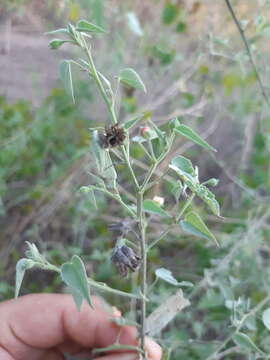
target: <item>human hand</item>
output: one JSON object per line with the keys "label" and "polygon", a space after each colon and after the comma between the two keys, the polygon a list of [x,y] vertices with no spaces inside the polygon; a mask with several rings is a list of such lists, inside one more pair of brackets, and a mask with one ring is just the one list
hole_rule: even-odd
{"label": "human hand", "polygon": [[[94,310],[90,306],[84,303],[79,313],[70,295],[45,294],[35,294],[23,296],[17,299],[6,301],[0,304],[0,360],[63,360],[66,353],[76,356],[84,354],[84,359],[91,359],[91,349],[107,347],[115,343],[118,336],[120,344],[131,345],[137,345],[136,330],[129,326],[120,327],[110,320],[113,315],[105,311],[98,299],[94,299]],[[104,356],[94,358],[98,360],[139,360],[138,354],[129,350],[118,350],[118,352],[111,352]],[[147,339],[146,348],[149,360],[161,360],[161,348],[153,340]]]}

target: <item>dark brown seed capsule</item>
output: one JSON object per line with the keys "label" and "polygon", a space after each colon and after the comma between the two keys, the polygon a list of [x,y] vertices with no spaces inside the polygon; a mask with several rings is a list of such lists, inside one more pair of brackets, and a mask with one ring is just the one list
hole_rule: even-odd
{"label": "dark brown seed capsule", "polygon": [[111,258],[112,262],[114,263],[117,268],[119,273],[123,276],[127,276],[128,272],[128,268],[129,269],[134,272],[138,269],[140,261],[140,257],[135,254],[133,250],[129,247],[125,245],[120,245],[119,247],[117,244],[113,251]]}
{"label": "dark brown seed capsule", "polygon": [[99,134],[99,143],[101,147],[106,149],[110,147],[114,147],[118,146],[123,145],[124,141],[126,137],[125,130],[122,128],[117,124],[110,126],[105,126],[105,131],[103,134]]}

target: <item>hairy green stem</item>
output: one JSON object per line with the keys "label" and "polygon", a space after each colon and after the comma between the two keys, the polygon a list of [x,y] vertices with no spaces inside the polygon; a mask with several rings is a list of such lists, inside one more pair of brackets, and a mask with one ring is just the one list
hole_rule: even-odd
{"label": "hairy green stem", "polygon": [[173,225],[171,223],[168,228],[161,233],[161,235],[150,243],[147,248],[147,251],[154,247],[157,243],[163,239],[171,230]]}
{"label": "hairy green stem", "polygon": [[144,192],[146,189],[149,182],[157,167],[164,159],[170,151],[172,146],[175,135],[176,134],[172,133],[169,139],[166,149],[156,160],[152,165],[142,185],[141,186],[141,190]]}
{"label": "hairy green stem", "polygon": [[142,353],[142,351],[139,347],[130,345],[125,345],[116,344],[106,347],[102,348],[98,348],[94,349],[92,351],[93,354],[98,354],[100,353],[113,351],[120,350],[129,350],[136,351]]}
{"label": "hairy green stem", "polygon": [[90,72],[94,79],[96,83],[104,101],[107,107],[111,117],[112,123],[115,124],[118,122],[117,119],[113,106],[113,104],[109,99],[107,95],[99,75],[94,63],[94,61],[90,50],[88,46],[84,40],[85,45],[84,47],[90,66]]}
{"label": "hairy green stem", "polygon": [[121,146],[124,157],[128,168],[133,181],[135,187],[138,192],[139,189],[139,185],[133,169],[130,162],[130,158],[129,158],[128,154],[124,145]]}
{"label": "hairy green stem", "polygon": [[[109,287],[106,283],[98,282],[90,278],[88,278],[88,282],[90,286],[99,290],[108,292],[121,296],[130,297],[128,298],[143,300],[146,302],[148,301],[146,297],[142,297],[142,295],[138,295],[133,293],[124,292],[114,288]],[[35,266],[44,270],[53,271],[59,273],[57,274],[61,274],[61,269],[47,261],[43,263],[41,262],[35,262]]]}
{"label": "hairy green stem", "polygon": [[[114,107],[114,102],[109,100],[108,95],[107,95],[101,80],[98,72],[95,66],[93,58],[90,50],[88,46],[84,40],[84,49],[86,53],[90,66],[89,70],[95,81],[109,112],[113,124],[117,124],[118,122]],[[129,157],[127,152],[125,146],[121,146],[122,152],[124,157],[131,176],[135,187],[138,191],[139,185],[134,172],[131,166]]]}
{"label": "hairy green stem", "polygon": [[145,346],[146,314],[146,305],[147,283],[147,254],[146,245],[145,230],[146,226],[143,209],[143,192],[139,191],[137,194],[137,215],[139,223],[140,235],[140,242],[141,262],[141,266],[140,270],[141,278],[140,280],[141,284],[141,292],[142,298],[140,301],[141,316],[140,321],[140,345],[143,352],[143,359],[146,359],[146,355],[144,350]]}
{"label": "hairy green stem", "polygon": [[[125,161],[132,179],[135,189],[137,193],[137,218],[139,223],[140,233],[140,249],[142,261],[141,268],[141,296],[140,300],[141,306],[141,313],[140,336],[140,347],[143,358],[146,360],[145,345],[145,332],[146,310],[146,304],[147,282],[146,278],[147,268],[147,255],[145,237],[145,222],[143,208],[143,192],[140,187],[130,161],[129,150],[123,144],[121,148]],[[113,124],[117,124],[117,118],[115,112],[114,105],[114,101],[110,101],[107,95],[99,75],[98,71],[97,71],[89,48],[86,43],[84,47],[90,66],[90,72],[94,79],[106,105],[110,114]],[[133,211],[123,202],[119,196],[112,194],[105,190],[99,189],[117,200],[134,216]],[[147,185],[148,179],[146,183]]]}
{"label": "hairy green stem", "polygon": [[254,71],[256,77],[263,96],[268,106],[270,106],[270,102],[268,94],[266,93],[264,85],[258,69],[254,59],[247,39],[240,23],[236,16],[236,15],[231,4],[230,0],[225,0],[225,2],[231,15],[234,22],[240,34],[242,40],[246,49],[247,54],[250,60],[251,65]]}

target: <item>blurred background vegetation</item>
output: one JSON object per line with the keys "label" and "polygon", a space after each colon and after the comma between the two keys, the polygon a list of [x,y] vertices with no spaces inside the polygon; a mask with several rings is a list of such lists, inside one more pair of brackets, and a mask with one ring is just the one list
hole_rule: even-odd
{"label": "blurred background vegetation", "polygon": [[[141,75],[148,89],[147,98],[136,92],[121,90],[122,102],[119,112],[122,121],[143,110],[151,111],[153,120],[159,125],[178,115],[219,151],[214,156],[179,138],[171,156],[186,153],[200,169],[200,180],[215,177],[221,179],[214,191],[222,206],[223,222],[212,216],[202,215],[221,243],[220,250],[207,242],[186,236],[179,231],[172,231],[159,247],[150,253],[150,268],[165,267],[171,270],[176,278],[193,282],[195,288],[185,290],[191,301],[191,306],[168,327],[163,345],[171,355],[171,359],[192,360],[209,359],[212,353],[232,332],[231,326],[267,297],[270,289],[269,265],[270,253],[270,156],[270,120],[269,109],[262,96],[239,35],[224,2],[181,0],[124,0],[52,0],[2,0],[0,4],[0,96],[0,301],[12,297],[14,290],[14,271],[16,262],[24,253],[26,241],[34,242],[53,262],[60,264],[75,253],[82,255],[89,271],[98,280],[107,282],[112,286],[130,290],[130,279],[120,281],[110,262],[110,252],[116,238],[108,229],[108,224],[121,219],[121,211],[113,200],[97,196],[97,208],[77,191],[89,182],[87,171],[93,166],[89,149],[90,135],[89,128],[98,124],[103,126],[107,119],[106,110],[92,85],[81,71],[74,74],[76,105],[72,103],[59,81],[58,66],[60,59],[74,56],[74,50],[67,46],[57,52],[50,51],[45,32],[84,18],[108,29],[109,33],[96,41],[94,45],[96,62],[105,75],[111,78],[123,67],[133,67]],[[269,70],[270,2],[266,0],[232,2],[243,27],[267,91]],[[27,274],[23,289],[23,293],[63,291],[60,281],[52,274],[34,271]],[[262,324],[261,308],[250,315],[242,330],[266,353],[270,353],[269,330]],[[251,350],[228,340],[227,353],[210,359],[242,360],[260,358]],[[159,281],[156,286],[156,304],[174,292],[174,288]],[[172,190],[168,184],[163,187],[155,187],[151,195],[165,196],[167,204],[173,201]],[[140,148],[134,148],[137,169],[145,167]],[[157,220],[150,234],[155,238],[163,229]],[[117,297],[108,300],[124,309],[127,304]],[[126,176],[122,178],[123,187],[129,187]],[[198,211],[203,206],[197,202]]]}

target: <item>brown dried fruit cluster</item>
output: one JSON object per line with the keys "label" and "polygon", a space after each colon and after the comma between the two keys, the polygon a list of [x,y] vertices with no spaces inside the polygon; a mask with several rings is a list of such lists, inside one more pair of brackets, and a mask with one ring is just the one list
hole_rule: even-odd
{"label": "brown dried fruit cluster", "polygon": [[129,269],[134,272],[138,269],[140,262],[140,257],[135,254],[133,250],[129,247],[125,245],[117,246],[117,244],[113,251],[111,258],[112,261],[116,266],[121,276],[127,276],[128,270]]}
{"label": "brown dried fruit cluster", "polygon": [[105,126],[105,131],[103,134],[99,134],[99,143],[101,147],[105,149],[118,146],[123,145],[124,141],[126,137],[125,130],[119,126],[118,122],[117,124],[110,126]]}

